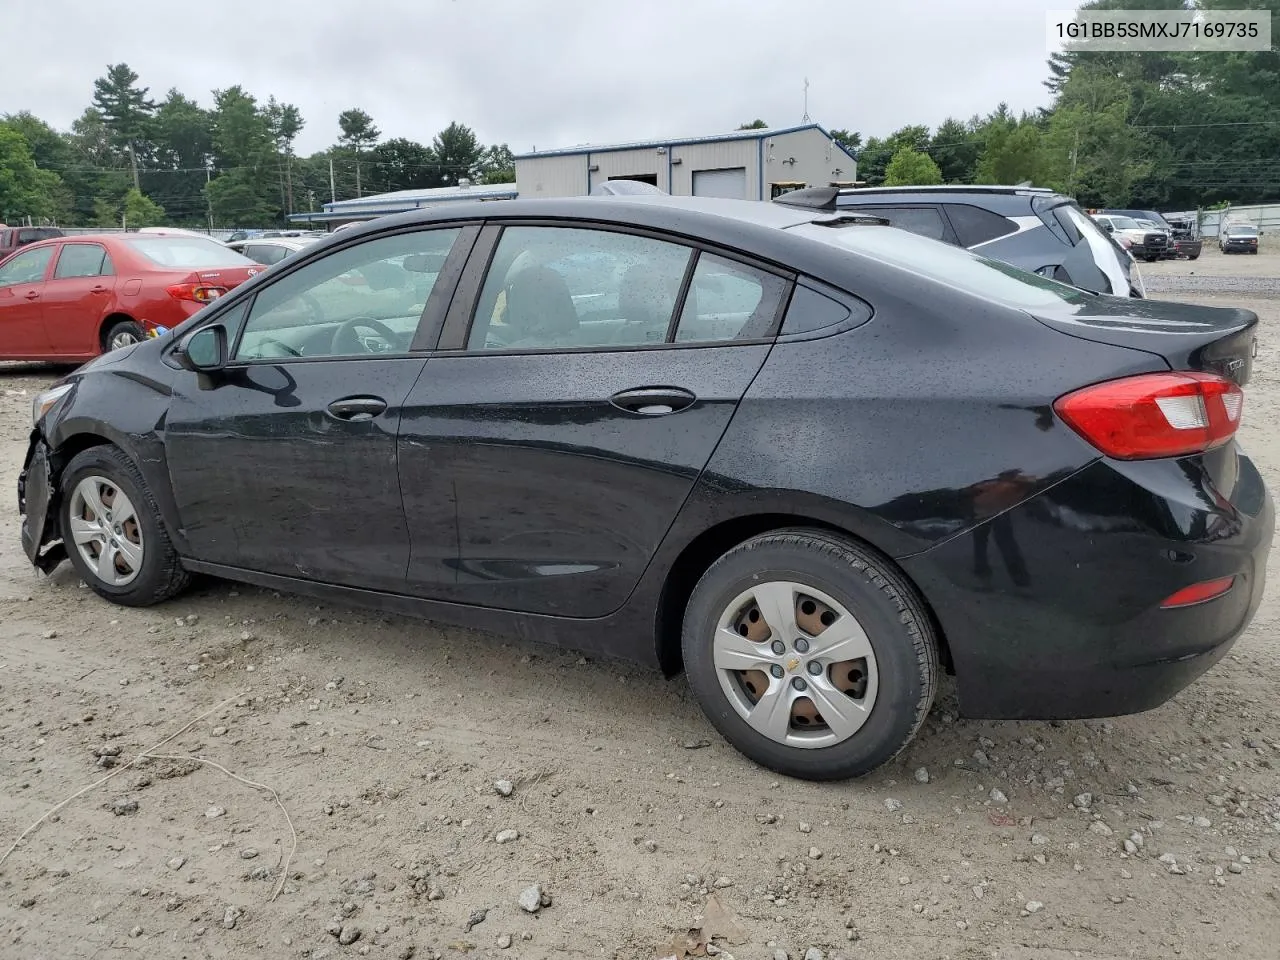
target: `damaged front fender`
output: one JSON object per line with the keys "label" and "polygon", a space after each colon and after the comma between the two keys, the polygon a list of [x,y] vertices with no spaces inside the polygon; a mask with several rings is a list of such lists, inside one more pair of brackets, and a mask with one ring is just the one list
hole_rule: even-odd
{"label": "damaged front fender", "polygon": [[18,507],[22,517],[21,538],[24,551],[33,565],[43,572],[49,573],[67,556],[55,516],[57,492],[51,475],[49,449],[40,431],[32,430],[27,456],[18,481]]}

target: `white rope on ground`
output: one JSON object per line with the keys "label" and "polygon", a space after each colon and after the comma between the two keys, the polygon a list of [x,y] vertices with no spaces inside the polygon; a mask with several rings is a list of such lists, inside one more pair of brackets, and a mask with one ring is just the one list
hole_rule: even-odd
{"label": "white rope on ground", "polygon": [[268,793],[284,815],[291,831],[292,841],[291,848],[282,865],[280,876],[268,902],[274,901],[283,889],[290,865],[298,847],[298,836],[290,815],[274,789],[236,774],[218,763],[197,756],[157,754],[156,751],[181,736],[202,720],[225,708],[233,701],[244,695],[243,691],[230,697],[186,723],[182,728],[138,754],[122,766],[56,804],[22,832],[0,858],[0,868],[21,844],[23,840],[49,818],[72,802],[147,759],[156,760],[189,761],[207,765],[216,769],[242,784]]}
{"label": "white rope on ground", "polygon": [[274,901],[280,893],[287,877],[289,867],[298,847],[298,836],[290,816],[275,790],[269,786],[250,780],[235,773],[215,762],[199,756],[181,755],[167,755],[148,753],[147,758],[155,760],[190,761],[206,765],[218,770],[235,780],[250,787],[267,792],[282,812],[291,831],[292,839],[291,849],[285,858],[281,867],[281,873],[272,895],[268,898],[268,902]]}

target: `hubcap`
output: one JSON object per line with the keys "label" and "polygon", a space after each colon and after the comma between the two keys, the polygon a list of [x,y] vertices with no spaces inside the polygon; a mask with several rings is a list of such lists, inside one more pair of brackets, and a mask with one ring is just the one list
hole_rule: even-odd
{"label": "hubcap", "polygon": [[122,331],[111,338],[109,346],[113,350],[118,349],[140,342],[140,339],[131,332]]}
{"label": "hubcap", "polygon": [[878,673],[874,651],[860,623],[847,608],[832,597],[812,587],[790,581],[770,581],[743,592],[722,611],[713,640],[713,658],[721,688],[734,710],[755,730],[774,741],[791,747],[820,748],[843,742],[856,734],[871,713],[878,689]]}
{"label": "hubcap", "polygon": [[135,507],[126,495],[108,479],[92,475],[80,481],[74,489],[70,504],[70,536],[83,561],[100,581],[111,586],[125,586],[134,580],[141,569],[144,546]]}

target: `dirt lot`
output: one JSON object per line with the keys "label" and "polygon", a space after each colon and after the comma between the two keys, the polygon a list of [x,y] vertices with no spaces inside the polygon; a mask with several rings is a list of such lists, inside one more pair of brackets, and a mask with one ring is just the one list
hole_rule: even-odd
{"label": "dirt lot", "polygon": [[[713,894],[743,934],[718,945],[738,959],[783,956],[950,958],[1275,958],[1280,930],[1280,587],[1275,588],[1230,657],[1171,703],[1147,715],[1090,723],[999,723],[958,721],[947,689],[917,743],[892,766],[864,782],[822,786],[781,780],[739,758],[705,723],[682,682],[568,653],[213,581],[165,607],[139,611],[110,607],[83,587],[67,565],[45,580],[21,556],[12,490],[28,430],[30,399],[57,371],[12,366],[0,371],[0,495],[9,497],[0,528],[0,851],[55,804],[112,772],[94,753],[119,751],[118,767],[218,704],[227,703],[155,753],[203,757],[278,792],[280,801],[205,764],[149,759],[82,795],[34,830],[0,869],[0,957],[45,958],[441,957],[663,957],[675,934],[697,925]],[[1280,274],[1280,251],[1227,259],[1208,249],[1199,262],[1143,266],[1156,296],[1243,305],[1280,326],[1280,300],[1265,298]],[[1267,332],[1246,406],[1242,443],[1280,489],[1280,339]],[[550,899],[535,915],[517,904],[533,883]]]}

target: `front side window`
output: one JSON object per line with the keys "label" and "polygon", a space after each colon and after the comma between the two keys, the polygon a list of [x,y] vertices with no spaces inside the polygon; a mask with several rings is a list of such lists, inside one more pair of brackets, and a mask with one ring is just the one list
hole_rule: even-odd
{"label": "front side window", "polygon": [[110,275],[113,271],[110,259],[104,247],[98,244],[69,243],[63,245],[54,273],[54,279],[80,278]]}
{"label": "front side window", "polygon": [[375,238],[338,251],[306,265],[263,289],[256,297],[235,352],[235,360],[407,353],[436,278],[460,231],[451,227]]}
{"label": "front side window", "polygon": [[508,227],[501,235],[480,295],[466,346],[471,351],[510,349],[567,349],[609,346],[633,346],[666,342],[692,250],[681,245],[639,236],[602,230],[552,227]]}
{"label": "front side window", "polygon": [[55,248],[51,246],[26,251],[16,254],[0,268],[0,286],[4,286],[42,281]]}
{"label": "front side window", "polygon": [[760,338],[770,333],[788,283],[776,275],[704,252],[699,257],[676,331],[676,341],[715,341]]}
{"label": "front side window", "polygon": [[276,245],[257,244],[244,247],[244,254],[256,262],[265,265],[272,265],[286,258],[289,252],[284,246]]}

